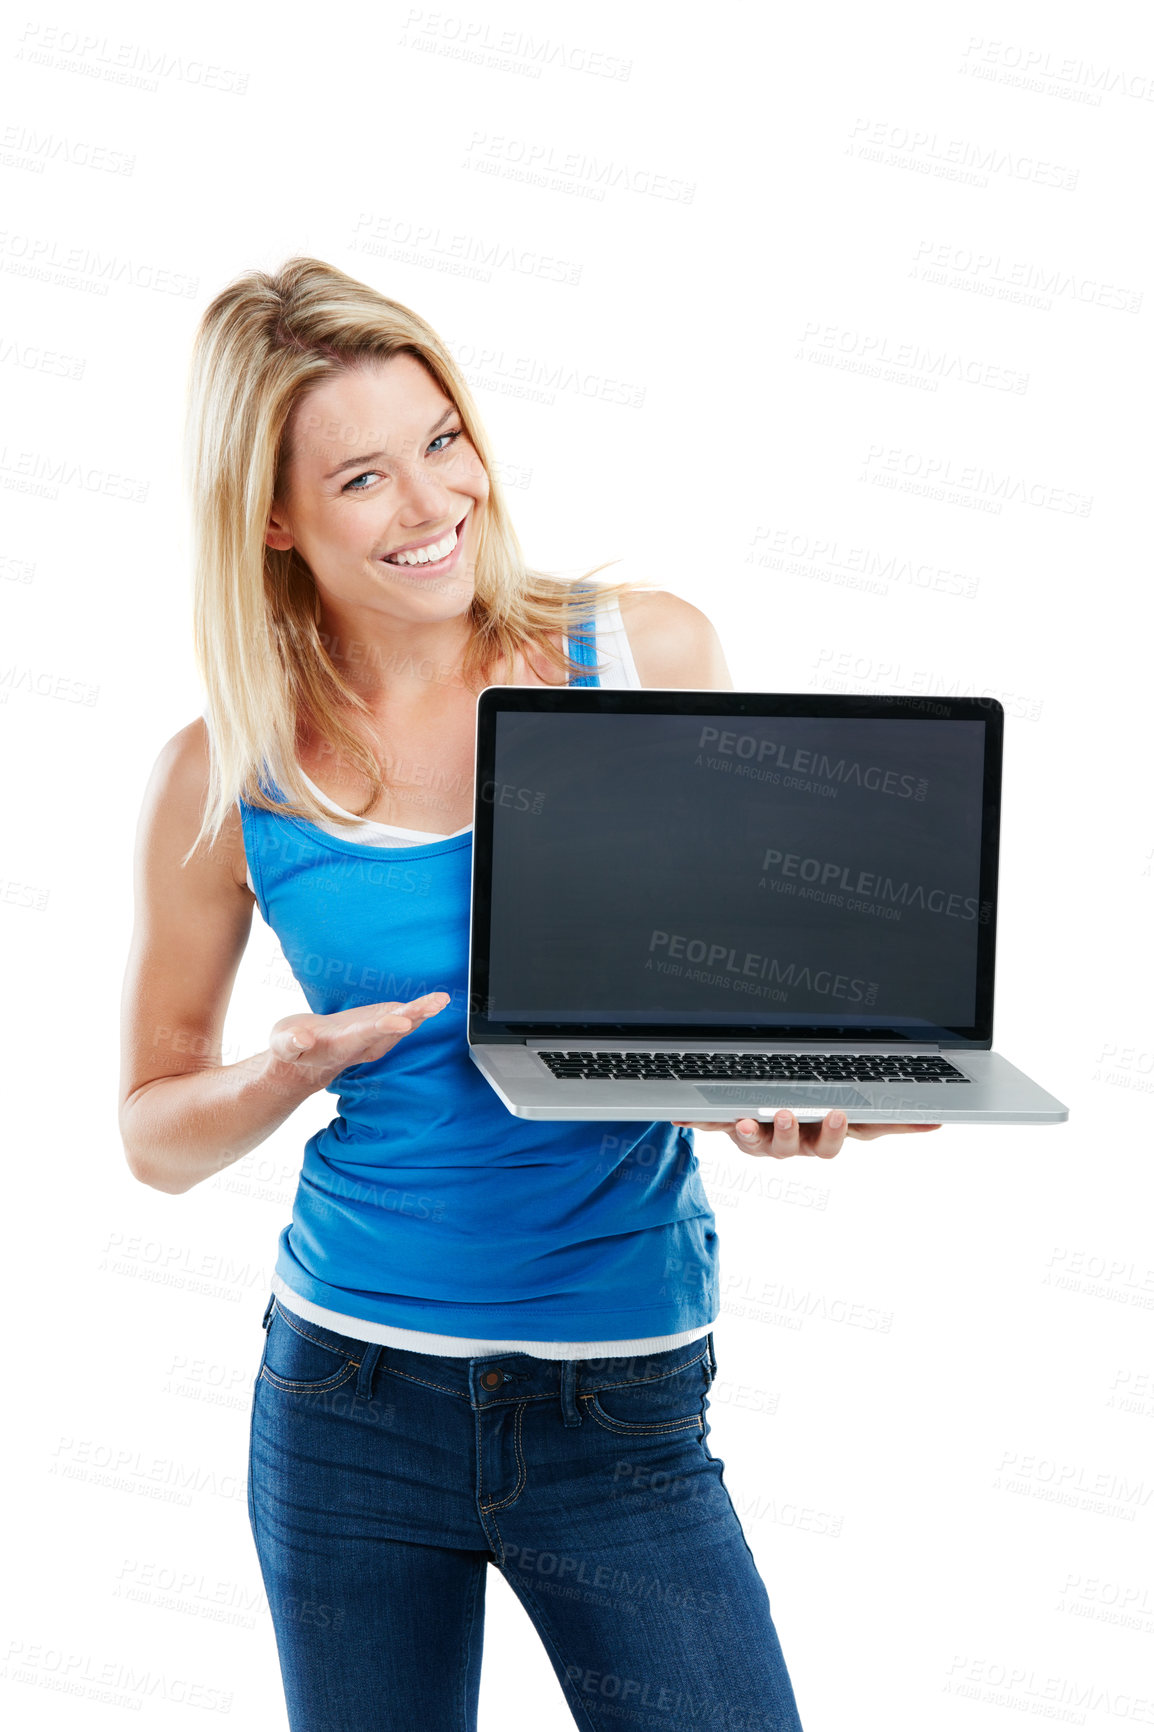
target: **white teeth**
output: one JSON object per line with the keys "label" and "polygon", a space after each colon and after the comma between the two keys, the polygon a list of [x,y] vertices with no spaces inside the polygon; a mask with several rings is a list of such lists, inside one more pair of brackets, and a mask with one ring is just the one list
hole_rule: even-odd
{"label": "white teeth", "polygon": [[393,555],[385,556],[386,562],[412,565],[434,562],[447,556],[456,545],[457,533],[455,527],[440,541],[418,549],[406,551]]}

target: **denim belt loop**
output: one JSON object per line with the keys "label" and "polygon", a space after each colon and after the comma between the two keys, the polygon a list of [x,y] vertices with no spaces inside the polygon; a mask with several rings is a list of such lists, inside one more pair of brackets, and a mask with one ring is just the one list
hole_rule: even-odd
{"label": "denim belt loop", "polygon": [[711,1376],[711,1380],[716,1377],[717,1367],[714,1349],[713,1334],[711,1330],[707,1335],[708,1355]]}
{"label": "denim belt loop", "polygon": [[262,1328],[267,1332],[268,1327],[275,1303],[275,1293],[270,1295],[262,1320]]}
{"label": "denim belt loop", "polygon": [[382,1344],[365,1342],[356,1382],[356,1394],[362,1398],[371,1399],[374,1372],[379,1358],[383,1351]]}
{"label": "denim belt loop", "polygon": [[576,1402],[577,1361],[568,1359],[561,1362],[561,1401],[563,1413],[563,1422],[566,1427],[575,1427],[583,1422]]}

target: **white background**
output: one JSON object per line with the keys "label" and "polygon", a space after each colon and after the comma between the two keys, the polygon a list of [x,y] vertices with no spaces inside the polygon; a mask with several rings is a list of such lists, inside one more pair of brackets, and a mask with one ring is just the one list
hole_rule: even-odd
{"label": "white background", "polygon": [[[1154,31],[1133,4],[751,7],[500,4],[494,9],[237,7],[210,0],[192,9],[73,4],[14,14],[3,30],[2,457],[0,716],[9,732],[0,920],[7,956],[5,1196],[8,1522],[26,1542],[5,1571],[5,1684],[15,1725],[120,1727],[127,1711],[101,1701],[100,1679],[118,1679],[142,1728],[201,1725],[191,1699],[251,1732],[285,1727],[277,1658],[243,1500],[248,1412],[273,1255],[305,1141],[332,1106],[320,1095],[237,1167],[177,1198],[133,1182],[117,1134],[118,1006],[132,916],[133,835],[145,780],[161,744],[204,708],[193,659],[179,442],[187,355],[201,310],[229,278],[305,251],[418,309],[448,340],[476,390],[530,563],[574,575],[607,558],[694,601],[717,623],[738,688],[994,694],[1007,714],[997,1046],[1071,1108],[1061,1128],[956,1128],[847,1146],[834,1163],[752,1161],[719,1135],[697,1133],[721,1237],[724,1294],[710,1435],[765,1581],[807,1732],[1154,1724],[1154,1381],[1148,920],[1154,889],[1146,694]],[[491,1570],[481,1727],[572,1724],[543,1648],[507,1586]],[[271,1022],[304,1002],[258,915],[228,1021],[226,1063],[263,1048]]]}

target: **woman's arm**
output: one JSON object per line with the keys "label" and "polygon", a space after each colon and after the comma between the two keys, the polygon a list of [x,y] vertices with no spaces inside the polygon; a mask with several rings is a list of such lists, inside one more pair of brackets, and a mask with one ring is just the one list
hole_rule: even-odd
{"label": "woman's arm", "polygon": [[734,690],[733,683],[717,633],[708,617],[685,599],[665,591],[638,591],[624,596],[619,606],[642,687],[657,689]]}
{"label": "woman's arm", "polygon": [[145,791],[137,832],[134,869],[135,919],[122,996],[119,1127],[130,1169],[140,1181],[172,1194],[184,1191],[249,1151],[287,1117],[308,1091],[281,1091],[267,1053],[229,1066],[221,1066],[221,1034],[231,990],[249,934],[254,898],[237,876],[239,815],[227,826],[210,854],[202,851],[183,868],[179,860],[196,833],[207,783],[208,752],[204,721],[198,719],[169,740],[159,754]]}
{"label": "woman's arm", "polygon": [[250,931],[254,899],[245,882],[245,859],[239,815],[234,808],[212,851],[200,850],[185,867],[179,864],[199,828],[207,788],[209,743],[202,718],[172,737],[159,754],[144,796],[136,840],[135,919],[122,996],[122,1047],[119,1124],[128,1164],[135,1178],[161,1191],[180,1194],[243,1156],[265,1139],[311,1094],[324,1087],[348,1065],[377,1059],[426,1015],[442,1008],[447,994],[430,994],[405,1006],[376,1004],[325,1016],[292,1015],[275,1024],[268,1049],[229,1065],[221,1064],[222,1033],[231,992]]}

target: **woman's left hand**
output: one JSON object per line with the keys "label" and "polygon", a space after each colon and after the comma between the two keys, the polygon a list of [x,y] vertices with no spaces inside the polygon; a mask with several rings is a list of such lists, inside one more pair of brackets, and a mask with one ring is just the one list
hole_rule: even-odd
{"label": "woman's left hand", "polygon": [[847,1124],[844,1113],[832,1110],[820,1121],[811,1121],[801,1124],[793,1113],[783,1110],[775,1114],[773,1120],[762,1122],[747,1118],[731,1121],[669,1121],[674,1124],[696,1129],[725,1131],[738,1148],[752,1155],[787,1158],[801,1154],[830,1159],[838,1154],[847,1135],[866,1141],[885,1134],[931,1131],[942,1127],[937,1124]]}

